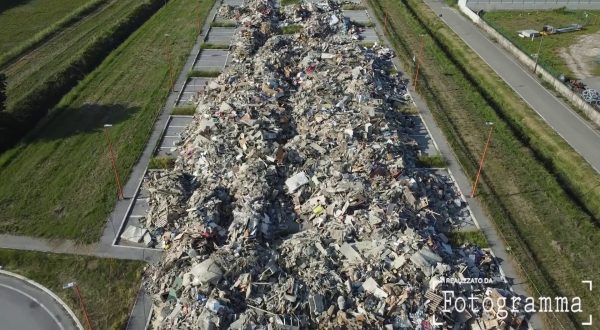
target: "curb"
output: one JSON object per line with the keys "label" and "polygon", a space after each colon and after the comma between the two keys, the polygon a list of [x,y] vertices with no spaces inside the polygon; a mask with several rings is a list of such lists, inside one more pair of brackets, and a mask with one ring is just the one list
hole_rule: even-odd
{"label": "curb", "polygon": [[47,288],[36,282],[21,275],[0,269],[0,274],[16,278],[29,284],[34,286],[42,291],[47,294],[58,303],[60,304],[62,308],[66,311],[74,322],[77,328],[81,330],[84,330],[84,328],[78,319],[70,308],[55,294]]}

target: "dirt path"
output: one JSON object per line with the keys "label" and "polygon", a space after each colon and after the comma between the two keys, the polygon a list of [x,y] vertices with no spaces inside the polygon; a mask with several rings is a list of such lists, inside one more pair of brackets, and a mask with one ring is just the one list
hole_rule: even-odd
{"label": "dirt path", "polygon": [[599,65],[600,57],[600,32],[594,34],[581,37],[576,43],[566,48],[562,49],[561,56],[564,60],[569,68],[574,74],[576,78],[583,79],[596,76],[595,71]]}

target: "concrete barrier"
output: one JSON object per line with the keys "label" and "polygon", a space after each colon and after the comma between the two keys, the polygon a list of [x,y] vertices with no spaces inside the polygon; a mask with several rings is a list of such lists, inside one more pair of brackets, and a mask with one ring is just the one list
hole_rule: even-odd
{"label": "concrete barrier", "polygon": [[[467,6],[467,0],[459,0],[458,3],[459,10],[489,35],[494,40],[519,60],[521,64],[533,71],[536,65],[534,60],[518,48],[510,41],[489,25]],[[583,111],[590,120],[600,126],[600,112],[583,100],[579,94],[573,91],[562,82],[556,78],[538,64],[536,72],[543,80],[551,85],[561,95],[566,98]]]}

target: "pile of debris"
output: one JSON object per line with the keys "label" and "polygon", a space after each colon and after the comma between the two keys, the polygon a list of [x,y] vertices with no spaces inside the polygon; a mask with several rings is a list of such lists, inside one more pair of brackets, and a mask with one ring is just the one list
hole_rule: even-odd
{"label": "pile of debris", "polygon": [[[473,246],[455,247],[442,232],[471,218],[467,208],[451,179],[432,170],[414,168],[420,151],[409,135],[415,127],[410,118],[399,111],[409,100],[406,83],[392,66],[393,51],[376,45],[366,49],[352,35],[357,30],[345,23],[338,4],[300,5],[280,12],[270,0],[250,0],[247,9],[239,9],[243,26],[236,38],[234,63],[218,78],[210,82],[193,122],[183,134],[174,171],[152,175],[145,183],[149,188],[151,210],[146,218],[152,244],[166,249],[163,262],[149,269],[147,280],[155,299],[152,326],[157,329],[262,329],[353,328],[431,329],[435,320],[453,327],[482,320],[484,327],[521,321],[519,314],[498,322],[498,306],[443,313],[443,290],[450,290],[456,295],[511,295],[508,291],[488,288],[505,286],[498,267],[491,253]],[[281,26],[301,23],[303,30],[293,35],[277,35]],[[447,279],[462,280],[466,278],[488,279],[492,282],[453,283]]]}

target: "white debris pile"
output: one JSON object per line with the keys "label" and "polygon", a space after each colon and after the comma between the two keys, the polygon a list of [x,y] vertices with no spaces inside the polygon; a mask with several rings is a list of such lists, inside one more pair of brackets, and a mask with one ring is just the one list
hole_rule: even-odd
{"label": "white debris pile", "polygon": [[[455,247],[442,232],[471,218],[452,181],[445,175],[415,166],[419,151],[410,135],[415,123],[399,110],[409,101],[405,82],[391,65],[392,50],[376,46],[367,49],[352,37],[355,29],[344,20],[337,5],[295,7],[280,17],[271,1],[251,0],[241,19],[243,26],[235,47],[239,49],[229,70],[211,82],[199,105],[194,121],[184,133],[174,171],[150,178],[152,211],[148,221],[154,241],[167,248],[164,260],[147,274],[155,300],[152,326],[157,329],[277,329],[344,328],[430,329],[433,319],[458,328],[482,320],[487,325],[497,322],[499,326],[522,320],[515,316],[498,322],[496,315],[482,317],[482,309],[442,314],[442,290],[451,290],[456,296],[473,294],[483,298],[487,286],[503,286],[498,267],[489,253],[476,247]],[[303,30],[293,35],[276,35],[280,26],[303,24]],[[450,284],[448,278],[459,280],[467,278],[491,279],[493,283]]]}

